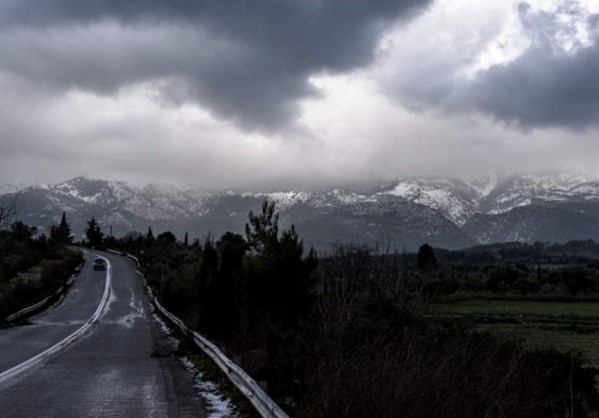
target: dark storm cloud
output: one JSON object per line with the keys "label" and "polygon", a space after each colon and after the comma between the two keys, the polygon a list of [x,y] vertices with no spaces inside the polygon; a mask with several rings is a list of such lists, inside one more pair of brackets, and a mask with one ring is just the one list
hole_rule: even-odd
{"label": "dark storm cloud", "polygon": [[589,125],[599,125],[599,83],[597,79],[599,72],[599,43],[571,55],[564,54],[556,55],[546,49],[534,48],[508,65],[497,65],[484,72],[456,98],[456,106],[467,106],[493,115],[499,119],[515,123],[524,127],[560,126],[574,128],[582,128]]}
{"label": "dark storm cloud", "polygon": [[[6,0],[0,4],[0,28],[5,42],[0,44],[1,68],[51,87],[88,89],[108,94],[125,85],[145,81],[165,81],[171,98],[194,100],[246,127],[255,128],[276,128],[289,121],[296,110],[298,99],[314,93],[308,81],[310,75],[323,71],[343,71],[366,65],[372,60],[376,43],[387,26],[398,19],[417,12],[430,3],[419,0],[240,0],[234,1],[212,0]],[[110,26],[111,22],[123,30],[122,38]],[[143,41],[135,38],[140,31],[145,35]],[[154,29],[161,35],[152,38]]]}
{"label": "dark storm cloud", "polygon": [[[599,73],[599,16],[586,14],[577,2],[563,2],[556,12],[532,11],[525,2],[517,6],[521,24],[531,44],[519,57],[507,63],[497,64],[479,72],[471,79],[452,74],[451,64],[412,71],[413,75],[402,80],[395,85],[399,98],[408,104],[420,107],[434,106],[450,113],[480,112],[522,128],[549,127],[560,127],[576,129],[599,125],[599,83],[596,78]],[[582,44],[577,38],[577,29],[573,21],[583,22],[590,37],[590,43]],[[571,42],[569,50],[564,49],[563,42]],[[426,74],[427,81],[414,81]],[[573,20],[564,22],[562,16],[567,16]]]}

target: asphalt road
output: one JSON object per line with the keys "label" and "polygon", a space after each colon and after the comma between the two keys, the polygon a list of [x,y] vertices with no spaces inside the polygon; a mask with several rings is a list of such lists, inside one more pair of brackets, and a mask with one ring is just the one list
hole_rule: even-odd
{"label": "asphalt road", "polygon": [[[152,417],[205,416],[204,408],[196,394],[192,377],[176,359],[174,349],[152,316],[143,287],[131,261],[110,254],[100,253],[110,261],[112,272],[109,298],[97,322],[84,335],[23,373],[0,382],[0,416],[12,417]],[[31,324],[0,330],[0,373],[32,357],[60,341],[81,327],[93,315],[101,300],[104,290],[106,271],[92,271],[91,266],[94,254],[88,254],[83,270],[61,303],[30,319]]]}

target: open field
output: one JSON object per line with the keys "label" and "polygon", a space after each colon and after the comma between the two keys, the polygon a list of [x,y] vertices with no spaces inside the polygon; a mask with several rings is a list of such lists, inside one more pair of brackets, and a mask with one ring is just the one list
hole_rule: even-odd
{"label": "open field", "polygon": [[460,301],[436,303],[431,306],[432,315],[461,317],[475,322],[478,330],[488,332],[504,341],[516,341],[529,348],[536,349],[553,348],[562,352],[580,352],[588,366],[599,368],[599,301],[582,301],[566,302],[546,301],[470,299]]}
{"label": "open field", "polygon": [[431,305],[431,309],[435,312],[460,315],[504,315],[516,317],[521,316],[566,317],[595,319],[599,321],[599,301],[576,301],[570,302],[548,301],[526,300],[499,300],[477,299],[471,299],[453,302],[444,302]]}

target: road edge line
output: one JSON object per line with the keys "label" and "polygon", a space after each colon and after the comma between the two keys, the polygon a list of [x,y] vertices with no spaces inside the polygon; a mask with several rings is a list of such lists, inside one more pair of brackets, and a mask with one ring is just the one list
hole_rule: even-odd
{"label": "road edge line", "polygon": [[105,257],[96,254],[96,257],[106,260],[107,266],[104,292],[101,301],[93,315],[88,319],[84,325],[62,340],[47,349],[25,361],[1,373],[0,374],[0,384],[1,384],[23,372],[40,362],[49,356],[61,350],[74,341],[89,329],[92,325],[98,321],[100,315],[105,307],[109,297],[112,278],[112,267],[110,261]]}

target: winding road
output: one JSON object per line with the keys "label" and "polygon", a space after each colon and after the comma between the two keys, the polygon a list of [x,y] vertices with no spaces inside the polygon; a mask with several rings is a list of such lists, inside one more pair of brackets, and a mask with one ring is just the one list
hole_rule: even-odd
{"label": "winding road", "polygon": [[[26,325],[0,330],[0,416],[12,417],[205,417],[205,409],[196,393],[192,377],[176,359],[175,350],[160,327],[152,317],[146,294],[131,261],[108,253],[86,252],[86,262],[82,271],[62,301],[46,311],[31,318]],[[97,255],[107,259],[109,268],[105,271],[92,271],[92,261]]]}

